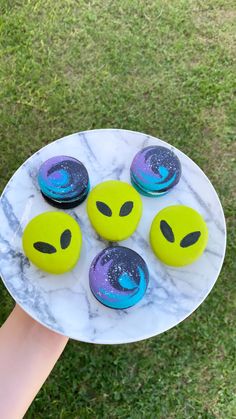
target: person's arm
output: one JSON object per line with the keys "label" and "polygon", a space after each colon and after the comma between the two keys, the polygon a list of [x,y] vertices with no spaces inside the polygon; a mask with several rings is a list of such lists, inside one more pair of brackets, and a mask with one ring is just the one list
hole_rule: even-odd
{"label": "person's arm", "polygon": [[28,315],[17,305],[0,329],[0,418],[9,419],[15,419],[22,418],[61,354],[68,340],[68,338],[51,331],[35,321]]}

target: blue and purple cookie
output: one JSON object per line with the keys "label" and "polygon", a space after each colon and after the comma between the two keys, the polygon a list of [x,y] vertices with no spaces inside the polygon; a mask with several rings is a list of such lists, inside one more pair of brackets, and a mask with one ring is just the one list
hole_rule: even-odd
{"label": "blue and purple cookie", "polygon": [[130,169],[131,182],[138,192],[146,196],[153,197],[157,197],[165,194],[175,186],[179,182],[181,175],[181,165],[180,161],[173,151],[163,146],[149,146],[139,151],[135,156],[132,162]]}
{"label": "blue and purple cookie", "polygon": [[94,259],[90,267],[89,276],[90,289],[97,300],[107,307],[115,309],[125,309],[131,307],[140,301],[145,294],[149,280],[149,273],[146,263],[141,256],[134,251],[128,248],[120,246],[115,246],[113,247],[109,247],[101,251]]}
{"label": "blue and purple cookie", "polygon": [[38,181],[41,192],[46,201],[55,207],[65,209],[73,208],[83,202],[86,198],[90,189],[89,176],[87,170],[83,164],[78,160],[72,157],[66,156],[55,156],[45,161],[40,167],[38,175]]}

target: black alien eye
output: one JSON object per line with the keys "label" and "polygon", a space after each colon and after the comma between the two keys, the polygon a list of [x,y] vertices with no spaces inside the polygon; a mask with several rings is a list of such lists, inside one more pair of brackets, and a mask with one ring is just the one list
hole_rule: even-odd
{"label": "black alien eye", "polygon": [[112,212],[109,206],[103,202],[99,201],[96,201],[96,205],[99,211],[104,215],[109,217],[112,216]]}
{"label": "black alien eye", "polygon": [[68,229],[64,231],[61,235],[60,240],[60,244],[62,249],[66,249],[69,245],[71,241],[71,236],[72,238],[71,231]]}
{"label": "black alien eye", "polygon": [[200,230],[195,232],[192,232],[187,235],[181,240],[180,245],[183,248],[185,248],[194,244],[197,242],[201,234]]}
{"label": "black alien eye", "polygon": [[45,242],[39,242],[41,241],[37,242],[36,242],[33,244],[34,248],[40,252],[50,254],[56,253],[56,248],[50,244]]}
{"label": "black alien eye", "polygon": [[128,201],[124,203],[121,207],[119,215],[122,216],[127,216],[132,211],[133,207],[133,205],[134,205],[132,201]]}
{"label": "black alien eye", "polygon": [[172,230],[168,223],[166,221],[162,220],[161,220],[160,224],[160,228],[162,233],[166,239],[167,240],[172,243],[175,241],[174,235]]}

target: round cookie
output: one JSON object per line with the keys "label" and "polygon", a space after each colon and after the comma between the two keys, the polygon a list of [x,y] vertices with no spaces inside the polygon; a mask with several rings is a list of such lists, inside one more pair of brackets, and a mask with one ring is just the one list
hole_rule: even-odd
{"label": "round cookie", "polygon": [[101,251],[94,259],[91,265],[89,273],[89,282],[91,290],[96,299],[106,306],[115,309],[125,309],[131,307],[139,302],[145,294],[149,280],[149,274],[147,266],[142,257],[134,251],[128,248],[120,246],[113,247],[109,247]]}
{"label": "round cookie", "polygon": [[165,194],[179,182],[181,175],[181,165],[179,159],[172,150],[162,146],[149,146],[139,151],[135,156],[132,162],[130,169],[131,182],[138,192],[149,197],[158,197]]}
{"label": "round cookie", "polygon": [[66,156],[55,156],[45,161],[41,166],[38,173],[38,181],[41,192],[46,201],[57,208],[66,209],[73,208],[83,202],[86,198],[88,194],[90,186],[89,183],[89,178],[87,170],[83,164],[78,160],[72,157]]}
{"label": "round cookie", "polygon": [[208,239],[208,231],[206,223],[200,214],[195,210],[189,207],[182,205],[176,205],[167,207],[160,211],[153,220],[150,231],[150,244],[156,256],[165,264],[178,267],[187,265],[192,263],[200,257],[206,247]]}
{"label": "round cookie", "polygon": [[124,240],[133,234],[140,220],[142,213],[142,201],[139,194],[137,192],[130,184],[116,180],[109,180],[99,184],[93,189],[89,195],[87,203],[87,210],[90,221],[97,233],[106,240],[115,241]]}
{"label": "round cookie", "polygon": [[61,274],[73,269],[79,258],[82,242],[82,236],[79,224],[68,214],[61,212],[46,212],[37,216],[30,221],[23,232],[22,242],[24,251],[29,260],[39,268],[47,272],[55,274]]}

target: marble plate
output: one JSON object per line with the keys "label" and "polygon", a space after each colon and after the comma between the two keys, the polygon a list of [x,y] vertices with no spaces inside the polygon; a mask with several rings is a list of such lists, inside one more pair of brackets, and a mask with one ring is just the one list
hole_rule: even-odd
{"label": "marble plate", "polygon": [[[176,325],[192,313],[204,300],[212,288],[219,274],[224,258],[226,242],[226,232],[224,214],[218,197],[211,183],[199,167],[181,151],[158,139],[141,133],[115,129],[105,129],[77,133],[51,143],[30,157],[16,172],[7,184],[0,201],[0,268],[3,281],[8,290],[17,303],[36,320],[55,331],[81,341],[104,344],[126,343],[145,339],[163,332]],[[38,168],[44,160],[58,154],[64,154],[76,157],[85,164],[89,172],[92,187],[103,180],[118,179],[129,182],[129,167],[136,152],[147,145],[162,145],[175,150],[182,163],[183,173],[181,180],[171,193],[158,199],[142,197],[144,209],[143,217],[136,232],[121,244],[135,250],[146,260],[150,271],[150,281],[146,295],[136,306],[126,310],[115,310],[104,307],[91,294],[88,282],[88,272],[90,264],[96,254],[107,246],[107,242],[101,240],[91,228],[86,212],[86,202],[72,210],[67,210],[81,225],[83,236],[83,246],[80,260],[73,271],[59,276],[46,274],[32,265],[23,254],[21,241],[22,231],[30,219],[45,211],[54,210],[41,196],[36,180]],[[155,214],[164,207],[174,204],[183,204],[191,206],[201,213],[206,221],[209,229],[209,240],[207,248],[201,258],[192,265],[182,268],[167,267],[157,260],[150,248],[148,238],[150,225]]]}

